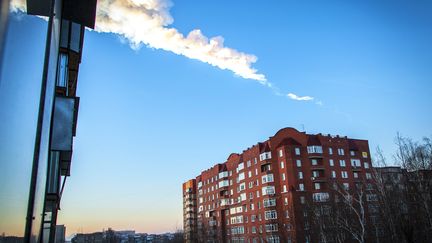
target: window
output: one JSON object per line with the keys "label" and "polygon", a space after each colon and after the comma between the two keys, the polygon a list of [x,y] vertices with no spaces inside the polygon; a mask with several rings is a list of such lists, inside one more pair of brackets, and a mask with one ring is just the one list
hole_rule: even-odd
{"label": "window", "polygon": [[247,161],[247,167],[250,167],[251,165],[251,161],[249,161],[251,160]]}
{"label": "window", "polygon": [[283,191],[281,192],[287,192],[287,186],[285,185],[283,185]]}
{"label": "window", "polygon": [[355,156],[355,151],[351,150],[350,149],[350,154],[351,156]]}
{"label": "window", "polygon": [[351,159],[351,163],[352,167],[361,167],[361,163],[360,160],[356,159]]}
{"label": "window", "polygon": [[281,148],[279,151],[279,157],[283,157],[283,150]]}
{"label": "window", "polygon": [[322,148],[322,146],[308,146],[307,149],[308,153],[318,153],[322,154],[323,153]]}
{"label": "window", "polygon": [[243,171],[242,174],[241,172],[238,176],[238,181],[241,181],[245,179],[245,175]]}
{"label": "window", "polygon": [[264,172],[272,170],[271,169],[271,164],[264,164],[266,165],[261,165],[261,172]]}
{"label": "window", "polygon": [[262,183],[265,184],[263,183],[273,182],[274,180],[273,174],[269,174],[262,176]]}
{"label": "window", "polygon": [[67,92],[68,84],[67,86],[68,80],[68,55],[64,54],[65,53],[60,53],[58,62],[57,75],[57,82],[56,84],[57,86],[65,88]]}
{"label": "window", "polygon": [[259,190],[257,191],[256,192],[256,197],[259,198],[260,196]]}
{"label": "window", "polygon": [[270,198],[268,199],[264,199],[263,201],[263,205],[265,208],[268,207],[272,206],[276,206],[276,199],[274,198]]}
{"label": "window", "polygon": [[250,171],[248,171],[248,178],[251,178],[252,176],[252,172]]}
{"label": "window", "polygon": [[321,189],[321,187],[320,183],[314,183],[315,190],[317,190]]}
{"label": "window", "polygon": [[341,171],[341,174],[342,178],[348,178],[348,173],[345,171]]}
{"label": "window", "polygon": [[244,169],[244,163],[242,162],[238,164],[237,171],[240,171]]}
{"label": "window", "polygon": [[312,197],[314,202],[325,202],[329,200],[329,193],[320,192],[318,193],[313,193]]}
{"label": "window", "polygon": [[378,196],[375,194],[366,194],[366,197],[367,201],[378,201]]}
{"label": "window", "polygon": [[331,172],[332,178],[336,178],[337,176],[336,175],[336,171],[333,171]]}
{"label": "window", "polygon": [[298,177],[299,179],[303,179],[303,173],[302,172],[298,172]]}
{"label": "window", "polygon": [[271,159],[271,152],[263,152],[265,153],[260,154],[260,161],[267,160],[267,159]]}
{"label": "window", "polygon": [[266,242],[269,243],[280,243],[280,239],[279,236],[273,235],[268,236],[266,238]]}
{"label": "window", "polygon": [[332,166],[334,166],[334,162],[333,159],[330,159],[329,161],[329,165]]}
{"label": "window", "polygon": [[372,179],[372,177],[371,173],[366,173],[366,179]]}
{"label": "window", "polygon": [[286,197],[284,197],[284,204],[287,205],[288,205],[288,198]]}
{"label": "window", "polygon": [[344,190],[349,190],[349,183],[343,183],[343,186]]}
{"label": "window", "polygon": [[240,234],[244,234],[244,226],[236,226],[231,228],[231,232],[233,235]]}
{"label": "window", "polygon": [[254,183],[253,182],[252,180],[250,183],[249,181],[249,188],[252,188]]}
{"label": "window", "polygon": [[265,186],[267,187],[262,187],[262,195],[270,195],[275,194],[275,187],[273,186]]}
{"label": "window", "polygon": [[312,165],[317,165],[318,163],[316,159],[312,159],[311,161]]}
{"label": "window", "polygon": [[229,185],[229,181],[227,180],[221,180],[223,181],[219,181],[219,188],[224,187],[230,186]]}
{"label": "window", "polygon": [[364,162],[364,168],[368,169],[369,167],[369,163],[368,162]]}
{"label": "window", "polygon": [[300,199],[301,204],[305,204],[306,202],[305,197],[303,196],[301,196]]}
{"label": "window", "polygon": [[319,171],[314,170],[313,172],[312,170],[312,177],[316,177],[314,178],[319,177],[320,177]]}
{"label": "window", "polygon": [[281,176],[283,181],[287,180],[286,179],[285,173],[284,174],[283,172]]}
{"label": "window", "polygon": [[244,182],[240,184],[239,187],[239,191],[242,191],[246,189],[246,187],[245,182]]}
{"label": "window", "polygon": [[340,161],[340,166],[343,167],[347,166],[346,165],[345,160],[340,160],[339,163]]}
{"label": "window", "polygon": [[266,224],[265,226],[266,232],[271,232],[278,231],[278,229],[277,224]]}
{"label": "window", "polygon": [[333,151],[331,147],[330,146],[328,150],[330,155],[334,154],[333,153]]}
{"label": "window", "polygon": [[296,160],[296,163],[297,167],[301,167],[302,166],[301,161],[302,160]]}
{"label": "window", "polygon": [[295,153],[296,155],[300,155],[300,148],[295,148]]}
{"label": "window", "polygon": [[340,148],[338,150],[338,155],[344,155],[344,149]]}
{"label": "window", "polygon": [[283,170],[284,166],[284,162],[282,160],[280,163],[280,166]]}
{"label": "window", "polygon": [[241,193],[240,196],[240,201],[245,201],[247,199],[246,194],[247,193]]}
{"label": "window", "polygon": [[305,184],[301,183],[299,185],[299,191],[304,191],[304,185]]}
{"label": "window", "polygon": [[277,215],[276,210],[272,210],[268,211],[265,211],[265,215],[264,213],[265,217],[264,216],[265,220],[276,219],[277,217]]}
{"label": "window", "polygon": [[354,172],[353,175],[354,178],[358,178],[359,176],[358,172]]}
{"label": "window", "polygon": [[368,153],[366,152],[362,152],[362,156],[363,158],[367,158],[368,157]]}

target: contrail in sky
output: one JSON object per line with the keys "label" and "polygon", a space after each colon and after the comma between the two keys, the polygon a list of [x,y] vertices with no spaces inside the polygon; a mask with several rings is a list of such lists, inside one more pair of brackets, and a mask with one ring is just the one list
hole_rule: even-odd
{"label": "contrail in sky", "polygon": [[[200,29],[194,29],[185,36],[176,29],[170,26],[174,21],[169,11],[172,5],[171,0],[98,0],[95,29],[97,32],[112,33],[120,35],[128,40],[132,48],[136,49],[143,45],[152,48],[166,50],[189,58],[198,60],[224,70],[226,69],[231,71],[236,75],[243,78],[254,80],[265,86],[270,88],[275,92],[275,87],[266,79],[265,75],[260,73],[252,65],[258,60],[255,55],[242,52],[232,48],[224,46],[224,41],[223,37],[219,36],[209,38],[204,35]],[[25,11],[25,0],[12,0],[12,11],[20,10]],[[314,99],[308,96],[304,97],[299,97],[289,92],[286,97],[296,100],[305,101]]]}

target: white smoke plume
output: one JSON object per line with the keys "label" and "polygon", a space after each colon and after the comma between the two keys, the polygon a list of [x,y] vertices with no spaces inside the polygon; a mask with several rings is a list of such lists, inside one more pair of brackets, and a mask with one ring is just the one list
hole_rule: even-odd
{"label": "white smoke plume", "polygon": [[302,101],[309,101],[314,100],[314,98],[310,96],[299,96],[295,94],[291,93],[289,93],[288,92],[287,97],[293,100]]}
{"label": "white smoke plume", "polygon": [[[224,70],[231,70],[234,74],[243,78],[255,80],[273,90],[276,95],[282,96],[278,88],[268,81],[264,75],[259,73],[251,65],[257,61],[256,55],[244,53],[225,46],[223,37],[219,36],[208,38],[198,29],[192,30],[186,37],[175,28],[169,27],[174,21],[169,11],[172,6],[171,0],[98,0],[96,23],[95,30],[99,32],[118,34],[128,40],[132,48],[137,49],[143,45],[151,48],[160,49],[173,52],[173,53],[204,62]],[[11,11],[25,11],[25,0],[12,0]],[[315,99],[309,96],[299,96],[289,92],[286,96],[290,99],[298,101],[310,101]],[[318,101],[319,105],[323,105],[321,101]]]}
{"label": "white smoke plume", "polygon": [[[257,61],[256,56],[238,51],[234,49],[224,46],[224,39],[220,36],[209,38],[202,34],[201,30],[198,29],[192,30],[186,37],[176,29],[169,27],[174,21],[169,11],[172,4],[170,0],[98,0],[96,24],[95,30],[99,32],[114,33],[119,35],[128,39],[132,47],[136,49],[143,44],[151,48],[160,49],[173,52],[173,53],[204,62],[224,70],[231,70],[234,74],[243,78],[255,80],[266,86],[271,86],[263,74],[259,74],[251,65]],[[25,0],[12,0],[12,11],[20,10],[24,10],[25,6]]]}
{"label": "white smoke plume", "polygon": [[10,5],[10,9],[12,12],[16,12],[20,10],[21,11],[25,11],[26,9],[26,1],[24,0],[12,0]]}

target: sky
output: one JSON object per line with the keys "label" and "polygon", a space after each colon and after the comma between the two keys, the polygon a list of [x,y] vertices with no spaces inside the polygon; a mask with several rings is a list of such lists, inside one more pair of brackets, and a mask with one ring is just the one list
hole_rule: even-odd
{"label": "sky", "polygon": [[[96,31],[86,30],[83,54],[79,72],[77,96],[81,97],[71,174],[64,190],[58,223],[66,225],[68,234],[99,231],[107,227],[157,233],[182,229],[182,183],[215,164],[225,162],[231,152],[239,152],[273,135],[282,127],[292,127],[308,133],[327,133],[368,140],[372,154],[379,145],[388,156],[395,150],[394,139],[397,132],[416,140],[432,135],[431,91],[432,87],[432,1],[276,1],[264,3],[260,1],[151,1],[135,0],[133,7],[125,8],[122,0],[106,1],[100,0]],[[4,161],[31,160],[46,29],[46,20],[14,11],[11,15],[0,88],[0,114],[3,121],[0,125],[0,159]],[[27,170],[17,178],[22,184],[29,183]]]}

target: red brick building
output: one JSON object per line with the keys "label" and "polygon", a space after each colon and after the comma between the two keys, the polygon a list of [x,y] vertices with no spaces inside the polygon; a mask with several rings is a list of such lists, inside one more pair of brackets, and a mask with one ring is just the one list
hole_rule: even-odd
{"label": "red brick building", "polygon": [[[317,219],[315,214],[317,207],[331,210],[330,202],[338,202],[347,194],[352,195],[360,190],[361,207],[365,222],[370,220],[367,208],[375,199],[373,192],[372,171],[368,141],[337,136],[319,134],[313,135],[300,132],[293,128],[284,128],[265,141],[248,148],[239,154],[235,153],[229,155],[227,161],[204,171],[194,179],[187,182],[183,185],[186,242],[319,242],[324,237],[315,226]],[[346,234],[342,235],[326,235],[326,242],[336,241],[339,236],[349,242],[355,236]],[[323,225],[318,225],[322,230],[331,232],[332,228],[326,224],[323,230]],[[332,213],[322,213],[331,218]],[[198,227],[190,227],[196,223]],[[365,235],[365,239],[371,236]],[[191,198],[196,198],[194,202]]]}

